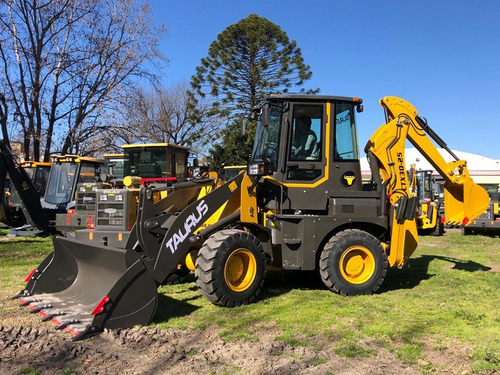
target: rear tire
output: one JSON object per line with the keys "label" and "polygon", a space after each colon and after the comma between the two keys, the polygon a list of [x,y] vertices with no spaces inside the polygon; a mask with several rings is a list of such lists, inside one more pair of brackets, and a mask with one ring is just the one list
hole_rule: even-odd
{"label": "rear tire", "polygon": [[379,240],[367,232],[352,229],[340,232],[332,238],[325,246],[322,252],[319,264],[321,278],[325,285],[331,290],[344,296],[371,294],[377,290],[383,282],[387,272],[388,264],[387,256]]}
{"label": "rear tire", "polygon": [[260,291],[265,279],[266,261],[264,250],[258,239],[250,233],[233,229],[219,231],[210,237],[199,250],[196,262],[196,268],[195,272],[196,282],[203,295],[215,305],[230,307],[239,306],[253,302]]}

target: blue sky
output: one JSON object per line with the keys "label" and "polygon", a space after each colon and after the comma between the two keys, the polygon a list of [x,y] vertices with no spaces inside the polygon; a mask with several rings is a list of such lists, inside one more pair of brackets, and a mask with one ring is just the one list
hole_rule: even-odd
{"label": "blue sky", "polygon": [[386,95],[399,96],[413,104],[451,149],[480,154],[495,159],[500,158],[500,96],[500,1],[494,0],[428,0],[410,1],[376,0],[340,1],[256,0],[252,1],[222,0],[201,1],[189,0],[180,1],[150,0],[156,24],[165,23],[167,33],[161,44],[162,53],[170,60],[165,72],[164,84],[190,79],[202,58],[207,56],[209,46],[226,27],[254,13],[279,25],[300,48],[306,64],[310,65],[313,76],[303,87],[320,89],[323,95],[355,96],[363,99],[365,111],[358,116],[358,136],[361,150],[371,134],[385,121],[378,99]]}

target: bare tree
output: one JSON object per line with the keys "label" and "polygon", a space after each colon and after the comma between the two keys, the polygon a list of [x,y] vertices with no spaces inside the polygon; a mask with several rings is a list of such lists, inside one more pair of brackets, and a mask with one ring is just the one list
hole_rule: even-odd
{"label": "bare tree", "polygon": [[[184,80],[169,87],[157,86],[150,91],[143,88],[135,88],[124,103],[124,116],[122,129],[130,129],[121,133],[124,143],[144,142],[167,143],[172,143],[188,147],[195,152],[202,155],[206,154],[206,148],[218,135],[223,123],[221,118],[205,115],[211,108],[207,100],[200,98],[194,102],[188,91],[188,84]],[[200,118],[210,119],[201,123]]]}
{"label": "bare tree", "polygon": [[[103,0],[0,0],[0,80],[4,82],[5,104],[12,107],[10,120],[19,126],[24,141],[26,157],[38,160],[42,148],[41,143],[45,138],[44,155],[45,160],[57,143],[62,153],[81,153],[88,148],[84,145],[95,133],[103,130],[107,126],[103,121],[106,113],[122,94],[123,88],[138,76],[153,79],[155,75],[148,73],[147,64],[161,63],[164,59],[157,51],[158,42],[164,32],[164,27],[154,28],[151,18],[151,10],[148,4],[138,0],[107,1]],[[4,132],[4,138],[9,135]]]}

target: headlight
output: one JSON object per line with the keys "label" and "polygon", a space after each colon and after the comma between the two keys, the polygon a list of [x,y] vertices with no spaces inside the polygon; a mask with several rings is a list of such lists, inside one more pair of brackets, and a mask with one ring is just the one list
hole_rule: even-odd
{"label": "headlight", "polygon": [[271,173],[269,164],[263,161],[255,161],[250,163],[249,163],[247,168],[247,172],[249,176],[260,176],[272,174]]}

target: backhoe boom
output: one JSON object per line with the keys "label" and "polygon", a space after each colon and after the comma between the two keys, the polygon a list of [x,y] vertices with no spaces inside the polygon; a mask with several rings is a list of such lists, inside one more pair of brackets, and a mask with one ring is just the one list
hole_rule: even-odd
{"label": "backhoe boom", "polygon": [[[373,134],[365,147],[365,152],[376,156],[381,177],[382,183],[387,184],[387,192],[393,212],[392,217],[391,249],[388,258],[390,266],[403,266],[415,249],[418,242],[417,228],[415,219],[416,197],[412,196],[406,170],[405,157],[405,143],[407,139],[412,143],[445,180],[445,222],[454,225],[466,225],[485,211],[489,203],[489,197],[485,189],[474,183],[469,174],[466,161],[458,159],[456,155],[448,149],[444,142],[427,124],[424,118],[420,117],[416,109],[408,102],[400,98],[388,96],[379,101],[386,113],[387,122],[383,125]],[[434,145],[431,138],[440,146],[447,150],[455,160],[447,163],[438,150]]]}

